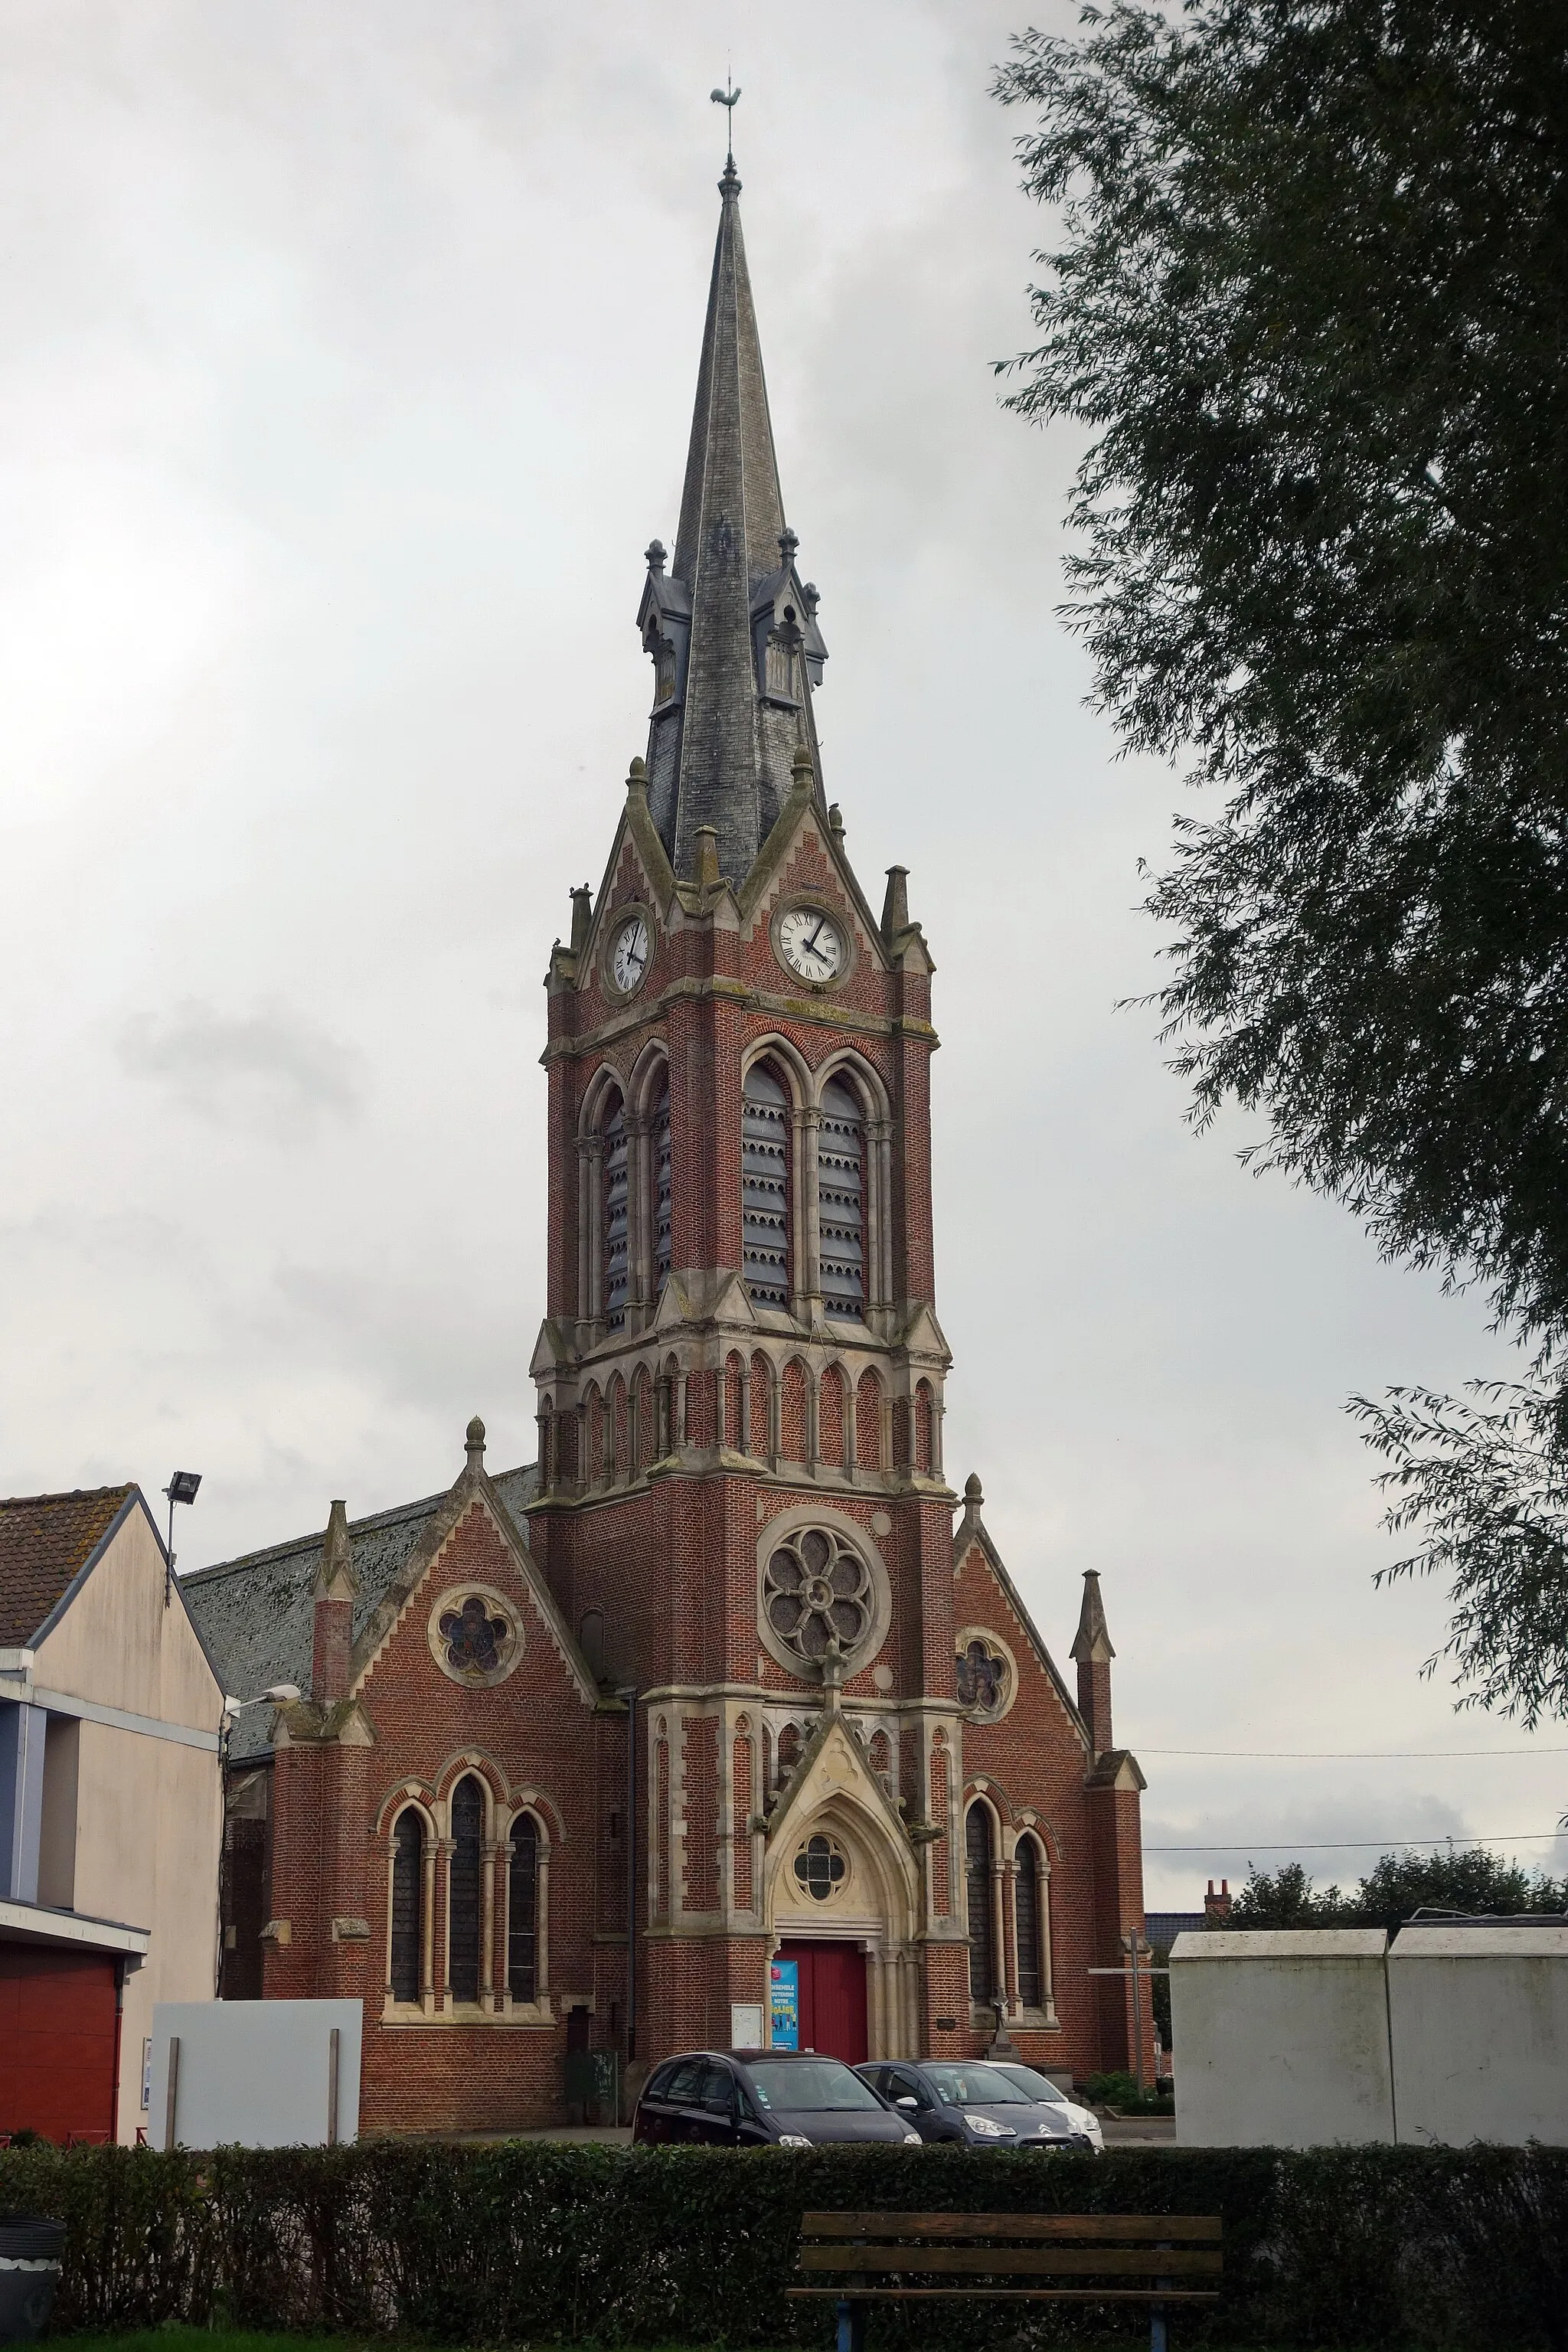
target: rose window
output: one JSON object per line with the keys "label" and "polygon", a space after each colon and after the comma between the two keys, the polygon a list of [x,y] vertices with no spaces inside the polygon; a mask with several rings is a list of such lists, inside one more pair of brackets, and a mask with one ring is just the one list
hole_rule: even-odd
{"label": "rose window", "polygon": [[787,1647],[807,1662],[817,1663],[830,1655],[855,1652],[870,1629],[873,1608],[872,1577],[867,1562],[835,1531],[809,1527],[788,1536],[770,1554],[764,1571],[764,1604],[767,1624]]}
{"label": "rose window", "polygon": [[847,1862],[837,1842],[825,1834],[818,1833],[812,1836],[796,1854],[794,1864],[795,1874],[802,1890],[815,1901],[826,1903],[842,1885],[847,1874]]}
{"label": "rose window", "polygon": [[456,1673],[494,1673],[502,1663],[502,1654],[510,1638],[510,1626],[504,1616],[491,1614],[483,1599],[470,1594],[456,1610],[442,1613],[438,1630],[446,1647],[447,1662]]}
{"label": "rose window", "polygon": [[992,1650],[983,1640],[973,1639],[957,1657],[957,1696],[960,1705],[987,1713],[995,1711],[1002,1702],[1006,1685],[1007,1666],[1005,1659]]}

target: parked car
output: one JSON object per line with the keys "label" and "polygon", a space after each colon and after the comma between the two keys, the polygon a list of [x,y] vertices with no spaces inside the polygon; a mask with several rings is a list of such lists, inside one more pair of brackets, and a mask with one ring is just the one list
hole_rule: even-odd
{"label": "parked car", "polygon": [[1075,2102],[1047,2077],[1030,2066],[1011,2062],[987,2061],[997,2072],[1019,2086],[1031,2097],[1037,2096],[1059,2103],[1075,2128],[1086,2134],[1096,2152],[1104,2153],[1104,2142],[1100,2121],[1092,2109]]}
{"label": "parked car", "polygon": [[857,2070],[864,2081],[907,2116],[923,2140],[975,2147],[1087,2151],[1096,2146],[1093,2137],[1077,2122],[1052,2086],[1049,2097],[1011,2080],[1002,2069],[986,2062],[901,2061],[872,2063]]}
{"label": "parked car", "polygon": [[852,2141],[919,2144],[921,2135],[846,2063],[820,2053],[775,2052],[747,2053],[698,2052],[668,2059],[650,2074],[637,2101],[633,2126],[633,2145],[701,2144],[736,2147],[795,2147]]}

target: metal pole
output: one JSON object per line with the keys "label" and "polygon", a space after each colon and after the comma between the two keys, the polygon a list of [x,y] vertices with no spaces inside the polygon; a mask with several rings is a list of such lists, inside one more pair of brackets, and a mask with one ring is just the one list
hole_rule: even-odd
{"label": "metal pole", "polygon": [[173,1532],[174,1512],[174,1504],[172,1494],[168,1496],[169,1504],[168,1518],[169,1526],[165,1581],[164,1605],[167,1609],[171,1605],[174,1560]]}

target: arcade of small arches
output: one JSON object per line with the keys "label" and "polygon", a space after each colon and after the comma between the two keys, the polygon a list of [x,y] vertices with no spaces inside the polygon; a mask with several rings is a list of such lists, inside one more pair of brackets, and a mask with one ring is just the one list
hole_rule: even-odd
{"label": "arcade of small arches", "polygon": [[384,2014],[387,2022],[439,2018],[471,2023],[481,2018],[542,2022],[550,2021],[549,1883],[552,1838],[546,1805],[534,1792],[509,1792],[503,1777],[486,1759],[468,1758],[442,1791],[405,1784],[385,1802],[380,1822],[387,1878]]}
{"label": "arcade of small arches", "polygon": [[731,1349],[713,1369],[688,1368],[673,1353],[617,1369],[605,1382],[588,1381],[575,1407],[558,1408],[546,1397],[539,1413],[539,1458],[545,1488],[578,1483],[585,1489],[608,1488],[637,1480],[656,1462],[681,1450],[724,1448],[777,1469],[783,1463],[817,1477],[942,1476],[942,1399],[933,1381],[921,1376],[907,1395],[893,1394],[876,1368],[866,1367],[857,1378],[852,1366],[835,1358],[818,1365],[781,1349],[758,1348],[747,1356]]}
{"label": "arcade of small arches", "polygon": [[[819,1317],[873,1325],[892,1297],[890,1113],[881,1080],[858,1055],[840,1055],[816,1071],[782,1038],[754,1046],[743,1067],[740,1143],[742,1276],[755,1307],[810,1323]],[[669,1069],[661,1046],[644,1054],[629,1080],[602,1067],[585,1092],[577,1139],[579,1179],[578,1318],[596,1338],[647,1328],[670,1270],[673,1192]]]}

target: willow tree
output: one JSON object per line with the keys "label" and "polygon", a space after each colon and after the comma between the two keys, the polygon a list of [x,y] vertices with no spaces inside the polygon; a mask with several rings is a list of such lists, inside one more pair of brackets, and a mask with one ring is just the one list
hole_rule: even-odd
{"label": "willow tree", "polygon": [[1100,698],[1128,744],[1177,758],[1203,790],[1146,901],[1170,932],[1161,1009],[1199,1125],[1231,1099],[1262,1117],[1260,1160],[1349,1205],[1385,1255],[1485,1288],[1531,1365],[1521,1382],[1454,1400],[1415,1390],[1352,1402],[1386,1462],[1391,1522],[1417,1539],[1392,1573],[1438,1570],[1455,1595],[1448,1650],[1467,1697],[1523,1715],[1568,1712],[1568,50],[1560,5],[1426,0],[1196,0],[1179,11],[1122,0],[1082,14],[1078,37],[1020,37],[995,91],[1034,118],[1019,146],[1028,191],[1054,211],[1033,305],[1039,341],[1016,362],[1009,404],[1026,418],[1072,417],[1089,434],[1072,494],[1068,617],[1089,645]]}

